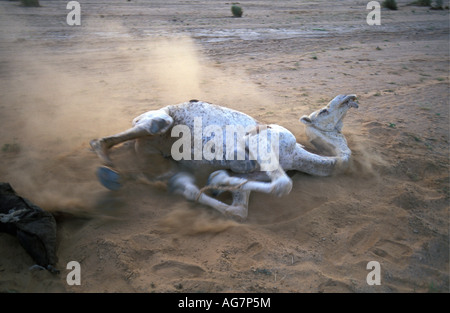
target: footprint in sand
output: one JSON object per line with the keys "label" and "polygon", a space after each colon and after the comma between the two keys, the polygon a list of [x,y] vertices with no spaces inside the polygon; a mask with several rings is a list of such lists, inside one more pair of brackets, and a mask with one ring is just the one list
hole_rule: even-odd
{"label": "footprint in sand", "polygon": [[374,254],[383,258],[394,260],[399,260],[411,255],[412,251],[409,247],[403,244],[396,242],[388,240],[379,240],[375,245],[372,251]]}
{"label": "footprint in sand", "polygon": [[152,270],[159,275],[167,277],[175,276],[188,278],[192,278],[200,276],[206,271],[200,267],[196,265],[181,262],[172,260],[169,260],[153,266]]}

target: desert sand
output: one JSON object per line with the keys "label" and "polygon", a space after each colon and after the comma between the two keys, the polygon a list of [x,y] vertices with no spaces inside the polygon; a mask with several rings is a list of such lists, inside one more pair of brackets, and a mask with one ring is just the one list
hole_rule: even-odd
{"label": "desert sand", "polygon": [[[408,5],[409,1],[398,1],[398,11],[381,10],[381,26],[371,26],[366,23],[368,1],[243,1],[244,17],[232,18],[230,1],[175,1],[113,0],[81,1],[81,26],[67,26],[67,1],[41,1],[41,8],[26,8],[13,1],[0,1],[0,181],[9,182],[20,195],[58,216],[58,274],[28,269],[34,263],[14,237],[0,233],[0,292],[404,292],[449,292],[449,11]],[[353,152],[351,165],[347,172],[331,177],[314,177],[299,172],[292,176],[294,186],[290,195],[281,198],[257,193],[251,194],[248,219],[240,224],[210,209],[170,194],[164,184],[150,185],[130,182],[117,192],[108,191],[99,184],[94,173],[100,162],[89,146],[89,140],[126,130],[138,114],[170,104],[199,99],[240,110],[264,122],[279,124],[291,130],[302,144],[311,149],[298,118],[319,109],[338,94],[357,93],[360,109],[348,111],[343,131]],[[144,167],[137,165],[131,142],[114,149],[111,155],[121,172],[144,172],[153,177],[168,169],[168,161],[155,154]],[[73,260],[81,264],[81,285],[68,286],[66,264]],[[368,285],[366,265],[372,260],[380,263],[381,285]]]}

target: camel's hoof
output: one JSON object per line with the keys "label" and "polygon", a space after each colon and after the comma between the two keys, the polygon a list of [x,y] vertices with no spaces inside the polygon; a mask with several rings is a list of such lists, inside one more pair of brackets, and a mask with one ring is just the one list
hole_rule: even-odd
{"label": "camel's hoof", "polygon": [[195,201],[199,195],[199,190],[195,187],[194,183],[195,181],[194,177],[190,174],[182,172],[183,173],[178,173],[171,177],[168,184],[168,188],[169,192],[182,195],[189,200]]}
{"label": "camel's hoof", "polygon": [[101,160],[105,166],[112,167],[113,167],[113,164],[111,160],[107,154],[107,148],[102,141],[97,139],[94,139],[90,141],[90,145],[92,149],[97,155]]}
{"label": "camel's hoof", "polygon": [[245,207],[241,206],[230,206],[230,207],[226,209],[225,215],[229,217],[235,221],[240,223],[245,221],[248,215],[248,211]]}
{"label": "camel's hoof", "polygon": [[101,184],[108,189],[113,191],[118,190],[122,187],[121,178],[119,173],[108,167],[102,166],[104,167],[99,167],[97,170],[97,177]]}
{"label": "camel's hoof", "polygon": [[186,185],[190,184],[194,184],[194,177],[190,174],[184,172],[180,172],[172,176],[169,180],[168,185],[168,189],[170,193],[177,193],[175,192],[180,191],[184,190]]}

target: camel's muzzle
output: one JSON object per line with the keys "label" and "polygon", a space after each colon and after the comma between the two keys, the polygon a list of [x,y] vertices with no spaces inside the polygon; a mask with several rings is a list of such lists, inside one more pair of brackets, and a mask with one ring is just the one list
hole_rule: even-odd
{"label": "camel's muzzle", "polygon": [[359,108],[359,106],[357,102],[355,102],[356,98],[357,98],[356,95],[352,94],[351,95],[347,95],[342,102],[342,105],[346,104],[349,108]]}
{"label": "camel's muzzle", "polygon": [[349,100],[351,101],[348,101],[347,105],[351,108],[357,108],[355,109],[359,108],[358,102],[357,104],[355,101]]}

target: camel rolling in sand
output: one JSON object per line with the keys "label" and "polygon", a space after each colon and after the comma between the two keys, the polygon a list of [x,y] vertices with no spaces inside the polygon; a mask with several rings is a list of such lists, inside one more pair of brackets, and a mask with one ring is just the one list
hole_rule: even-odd
{"label": "camel rolling in sand", "polygon": [[[91,146],[105,165],[109,167],[114,166],[108,154],[110,148],[126,141],[135,140],[135,148],[138,155],[145,155],[146,148],[156,149],[163,155],[176,161],[181,170],[171,177],[169,181],[170,190],[189,199],[211,207],[226,215],[243,219],[247,217],[250,191],[255,191],[283,196],[292,190],[292,181],[285,171],[293,170],[319,176],[328,176],[347,167],[351,154],[344,136],[341,132],[344,118],[349,108],[358,108],[355,95],[338,95],[325,107],[299,119],[306,127],[306,133],[311,143],[322,152],[330,156],[322,156],[306,151],[291,132],[278,125],[266,125],[241,112],[197,100],[175,105],[171,105],[142,114],[134,119],[132,128],[118,134],[90,141]],[[200,170],[209,170],[208,187],[218,192],[225,190],[231,191],[233,200],[231,206],[206,194],[195,185],[194,177],[191,173]],[[117,174],[112,180],[117,180],[121,177]]]}

